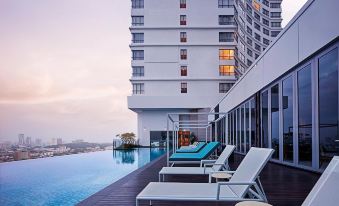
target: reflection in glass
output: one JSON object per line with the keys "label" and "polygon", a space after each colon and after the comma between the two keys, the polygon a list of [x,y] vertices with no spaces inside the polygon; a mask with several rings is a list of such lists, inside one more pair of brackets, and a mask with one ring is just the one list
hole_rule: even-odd
{"label": "reflection in glass", "polygon": [[312,87],[311,78],[311,64],[298,71],[298,144],[299,164],[308,166],[312,166],[312,92],[311,85]]}
{"label": "reflection in glass", "polygon": [[236,145],[236,110],[232,112],[233,116],[232,120],[233,118],[233,145]]}
{"label": "reflection in glass", "polygon": [[241,152],[243,153],[245,152],[244,148],[245,144],[244,140],[245,140],[244,132],[245,128],[244,119],[244,107],[242,106],[240,107],[241,113],[241,138],[240,136],[241,142]]}
{"label": "reflection in glass", "polygon": [[255,146],[257,145],[256,140],[256,120],[255,105],[255,101],[254,97],[251,101],[250,99],[250,105],[251,121],[251,146]]}
{"label": "reflection in glass", "polygon": [[279,85],[277,84],[271,88],[271,148],[275,150],[272,157],[274,159],[279,159]]}
{"label": "reflection in glass", "polygon": [[237,143],[236,141],[237,145],[237,151],[240,152],[240,144],[241,144],[240,140],[241,132],[241,121],[240,108],[238,108],[236,113],[237,117]]}
{"label": "reflection in glass", "polygon": [[246,133],[246,151],[248,151],[250,147],[250,124],[249,119],[250,121],[249,114],[249,104],[251,103],[247,102],[245,105],[245,125],[246,131],[245,129]]}
{"label": "reflection in glass", "polygon": [[293,162],[293,78],[289,77],[282,82],[282,93],[283,115],[283,161],[292,162]]}
{"label": "reflection in glass", "polygon": [[231,117],[231,113],[228,113],[228,143],[227,144],[231,145],[232,144],[231,141],[231,121],[232,123]]}
{"label": "reflection in glass", "polygon": [[324,170],[334,155],[338,155],[338,143],[334,142],[338,139],[338,50],[334,49],[320,58],[319,59],[319,167]]}
{"label": "reflection in glass", "polygon": [[265,148],[268,148],[268,91],[266,91],[262,93],[261,107],[262,117],[262,141],[261,146]]}

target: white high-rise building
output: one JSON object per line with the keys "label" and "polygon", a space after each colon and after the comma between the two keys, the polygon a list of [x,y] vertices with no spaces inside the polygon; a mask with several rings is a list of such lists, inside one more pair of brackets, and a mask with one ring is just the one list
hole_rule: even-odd
{"label": "white high-rise building", "polygon": [[[250,0],[136,0],[132,0],[132,24],[130,28],[132,36],[131,50],[132,54],[132,76],[130,80],[133,88],[132,95],[128,97],[128,107],[138,114],[138,127],[137,136],[141,145],[149,145],[153,142],[160,142],[165,139],[166,123],[166,114],[173,112],[200,112],[209,111],[211,106],[221,98],[231,87],[237,79],[260,54],[277,34],[281,29],[281,10],[280,6],[281,0],[260,1]],[[179,119],[192,119],[189,115],[182,115]],[[195,130],[195,135],[200,137],[200,130]]]}

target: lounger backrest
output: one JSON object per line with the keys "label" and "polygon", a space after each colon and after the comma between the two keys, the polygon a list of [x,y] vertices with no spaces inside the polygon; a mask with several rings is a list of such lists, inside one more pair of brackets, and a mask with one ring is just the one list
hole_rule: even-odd
{"label": "lounger backrest", "polygon": [[[252,147],[242,161],[235,172],[230,180],[230,182],[254,182],[264,167],[271,157],[274,151],[273,149],[261,148]],[[250,187],[245,185],[241,186],[235,186],[230,186],[230,188],[240,197],[244,197],[244,196],[249,188]]]}
{"label": "lounger backrest", "polygon": [[235,146],[233,145],[227,145],[223,151],[220,155],[216,162],[214,162],[218,165],[215,165],[211,168],[215,171],[217,171],[221,170],[223,166],[219,164],[225,164],[228,160],[229,157],[233,152],[235,148]]}
{"label": "lounger backrest", "polygon": [[213,152],[220,144],[219,142],[212,142],[208,143],[205,147],[201,149],[199,153],[201,154],[202,159],[204,159],[211,155]]}
{"label": "lounger backrest", "polygon": [[303,203],[302,206],[316,206],[318,205],[335,206],[339,205],[338,184],[339,186],[339,156],[334,156],[336,157],[333,157],[330,163],[325,170]]}

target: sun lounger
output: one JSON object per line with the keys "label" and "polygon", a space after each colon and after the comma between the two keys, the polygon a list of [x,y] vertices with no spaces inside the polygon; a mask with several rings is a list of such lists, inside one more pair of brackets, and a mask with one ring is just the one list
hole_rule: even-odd
{"label": "sun lounger", "polygon": [[273,154],[274,149],[260,148],[252,147],[238,167],[229,181],[230,182],[206,183],[185,183],[163,182],[151,182],[136,196],[136,206],[142,200],[146,200],[150,201],[155,200],[184,201],[240,201],[251,200],[267,202],[267,199],[259,179],[259,175],[262,170]]}
{"label": "sun lounger", "polygon": [[172,154],[169,158],[169,163],[173,165],[176,164],[188,164],[186,163],[192,164],[196,163],[200,164],[200,161],[209,157],[220,145],[220,143],[218,142],[211,142],[204,146],[199,152],[193,153],[176,153]]}
{"label": "sun lounger", "polygon": [[183,146],[176,150],[176,153],[193,153],[198,152],[207,144],[204,142],[198,142],[197,145],[195,145]]}
{"label": "sun lounger", "polygon": [[218,159],[212,160],[201,160],[200,165],[200,167],[163,167],[159,173],[159,181],[164,181],[165,175],[176,175],[180,174],[191,175],[208,175],[209,173],[219,171],[223,169],[229,169],[228,164],[228,159],[229,157],[233,152],[236,146],[232,145],[227,145],[221,154]]}

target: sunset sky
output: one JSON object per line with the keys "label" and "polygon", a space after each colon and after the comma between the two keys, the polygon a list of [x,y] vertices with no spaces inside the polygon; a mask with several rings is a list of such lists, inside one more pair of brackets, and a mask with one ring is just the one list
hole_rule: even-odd
{"label": "sunset sky", "polygon": [[[115,134],[132,131],[136,132],[136,115],[127,108],[127,97],[131,92],[131,86],[128,80],[131,76],[129,43],[131,38],[128,27],[130,26],[130,0],[0,0],[0,7],[0,141],[9,140],[13,142],[18,141],[18,134],[22,133],[33,138],[40,138],[47,142],[53,138],[62,138],[66,141],[81,139],[92,142],[111,142]],[[283,0],[283,27],[307,0]]]}

